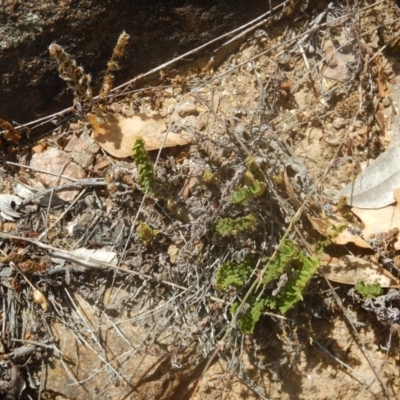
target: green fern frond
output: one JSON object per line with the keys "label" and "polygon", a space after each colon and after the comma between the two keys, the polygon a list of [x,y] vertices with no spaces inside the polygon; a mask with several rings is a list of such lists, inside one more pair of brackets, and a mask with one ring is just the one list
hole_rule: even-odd
{"label": "green fern frond", "polygon": [[231,286],[237,288],[241,288],[249,278],[251,274],[253,269],[251,261],[245,261],[245,262],[238,264],[231,262],[222,263],[218,267],[216,275],[215,286],[220,290],[227,290]]}
{"label": "green fern frond", "polygon": [[362,297],[367,299],[369,298],[374,299],[379,296],[383,294],[383,291],[379,284],[369,285],[361,281],[362,282],[358,282],[355,286],[355,289]]}
{"label": "green fern frond", "polygon": [[236,191],[232,195],[232,202],[235,204],[241,204],[246,205],[252,198],[261,196],[264,192],[266,187],[265,183],[259,180],[255,180],[248,185],[245,185]]}
{"label": "green fern frond", "polygon": [[234,219],[230,218],[224,218],[219,220],[216,225],[216,231],[219,235],[224,236],[236,236],[240,232],[246,231],[250,231],[254,228],[256,221],[255,217],[250,214],[243,217],[238,218]]}
{"label": "green fern frond", "polygon": [[151,162],[146,150],[145,149],[145,144],[142,138],[137,138],[134,144],[133,151],[133,159],[138,171],[138,183],[142,189],[150,194],[154,194],[155,181],[155,177],[152,163]]}
{"label": "green fern frond", "polygon": [[299,270],[291,272],[290,277],[277,297],[277,302],[279,309],[282,313],[285,313],[295,305],[298,301],[303,300],[303,292],[309,282],[316,272],[319,267],[319,259],[312,256],[307,256],[302,252],[300,252],[300,261]]}
{"label": "green fern frond", "polygon": [[[253,297],[248,300],[246,307],[246,311],[239,314],[238,319],[238,325],[241,332],[245,334],[249,334],[253,333],[256,324],[259,320],[262,314],[263,309],[265,309],[265,299],[257,299]],[[235,303],[230,306],[230,311],[232,315],[236,315],[237,310],[241,303]]]}
{"label": "green fern frond", "polygon": [[[245,262],[238,264],[232,262],[222,263],[218,268],[216,278],[216,287],[221,290],[225,290],[231,287],[238,289],[243,288],[246,284],[254,286],[258,274],[264,269],[263,264],[267,263],[267,267],[261,279],[261,286],[258,291],[254,292],[251,298],[247,300],[246,312],[242,310],[238,319],[238,326],[243,333],[252,333],[257,322],[262,314],[262,310],[266,308],[274,309],[278,308],[281,313],[285,313],[289,310],[299,301],[303,299],[303,294],[307,285],[316,272],[319,266],[319,256],[310,256],[301,250],[294,241],[287,239],[282,243],[276,256],[271,260],[267,259],[262,262],[259,270],[252,276],[255,264],[254,260],[249,259]],[[273,294],[267,291],[266,285],[272,282],[278,282],[280,278],[283,274],[287,274],[288,278],[286,282],[280,282],[278,294]],[[231,306],[231,311],[234,316],[240,303],[236,303]]]}
{"label": "green fern frond", "polygon": [[[267,284],[279,278],[286,270],[291,262],[298,261],[299,257],[299,249],[295,246],[294,242],[290,240],[286,240],[281,246],[278,253],[270,263],[263,276],[261,282],[263,284]],[[269,260],[267,258],[267,263]]]}

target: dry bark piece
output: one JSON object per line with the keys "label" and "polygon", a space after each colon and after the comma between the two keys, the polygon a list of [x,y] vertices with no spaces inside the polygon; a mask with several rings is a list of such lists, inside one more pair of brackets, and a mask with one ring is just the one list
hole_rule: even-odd
{"label": "dry bark piece", "polygon": [[348,255],[340,258],[332,257],[324,253],[321,260],[321,265],[320,269],[329,280],[345,284],[356,285],[357,283],[362,281],[364,284],[369,285],[379,284],[380,287],[385,288],[400,288],[400,282],[388,271],[382,267],[357,257]]}
{"label": "dry bark piece", "polygon": [[159,114],[149,115],[141,113],[130,117],[125,117],[118,114],[107,114],[103,115],[87,114],[87,117],[92,128],[94,137],[100,146],[108,153],[115,157],[124,158],[132,156],[132,152],[133,146],[137,138],[143,138],[146,150],[156,150],[162,148],[185,145],[191,142],[192,138],[191,135],[185,132],[181,134],[171,132],[165,133],[166,127],[165,123]]}
{"label": "dry bark piece", "polygon": [[[36,188],[33,188],[21,182],[18,182],[13,189],[14,193],[22,199],[26,200],[26,199],[34,197],[40,190]],[[45,207],[49,205],[49,204],[53,205],[57,205],[64,204],[64,201],[60,200],[57,196],[51,196],[51,193],[48,193],[38,198],[34,198],[30,201],[33,203],[39,204]]]}
{"label": "dry bark piece", "polygon": [[[82,265],[89,268],[98,266],[102,262],[116,266],[118,265],[118,259],[116,253],[105,249],[93,249],[80,248],[69,251],[69,258],[73,259],[77,264]],[[65,251],[54,251],[51,258],[53,262],[60,262],[60,260],[65,260]]]}
{"label": "dry bark piece", "polygon": [[93,249],[79,248],[77,249],[69,251],[71,255],[75,255],[87,258],[94,260],[111,264],[116,266],[118,263],[117,253],[104,249]]}

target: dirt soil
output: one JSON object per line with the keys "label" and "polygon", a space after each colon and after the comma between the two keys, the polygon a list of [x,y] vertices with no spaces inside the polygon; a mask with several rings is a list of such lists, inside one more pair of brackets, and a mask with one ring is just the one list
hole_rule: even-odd
{"label": "dirt soil", "polygon": [[[40,121],[14,126],[8,122],[12,113],[1,120],[0,208],[1,290],[0,394],[9,399],[311,399],[400,399],[400,282],[397,229],[366,238],[355,228],[351,232],[370,244],[363,248],[351,240],[338,244],[343,227],[334,234],[323,226],[342,223],[344,213],[356,228],[363,225],[340,200],[340,191],[369,163],[400,142],[398,105],[400,101],[399,39],[400,11],[394,1],[360,2],[351,9],[340,3],[279,3],[271,14],[179,61],[165,64],[172,55],[169,40],[138,46],[138,31],[126,29],[131,37],[124,50],[116,46],[118,34],[106,36],[109,55],[116,48],[109,64],[96,56],[101,40],[97,36],[93,47],[72,46],[71,38],[51,49],[46,69],[41,64],[33,75],[48,83],[49,98],[62,89],[73,98],[67,109],[57,113],[44,101],[26,116],[49,114]],[[365,279],[390,280],[374,298],[362,297],[348,271],[357,271],[361,262],[367,263]],[[87,20],[116,16],[105,3],[96,1]],[[178,10],[158,7],[147,28]],[[129,62],[132,48],[148,54],[147,63]],[[301,278],[316,265],[298,293],[286,289]],[[182,50],[212,37],[189,38]],[[127,82],[110,91],[113,74]],[[98,72],[92,85],[86,74],[96,63]],[[2,91],[14,92],[14,74]],[[146,68],[157,67],[144,78],[135,76]],[[172,30],[183,39],[186,33],[175,26]],[[64,1],[65,12],[76,3]],[[158,58],[164,45],[168,58]],[[344,259],[351,261],[335,275]],[[124,69],[112,71],[117,60]],[[196,17],[191,23],[202,26]]]}
{"label": "dirt soil", "polygon": [[[130,35],[131,39],[124,55],[125,59],[117,76],[117,83],[122,83],[133,77],[167,61],[245,23],[264,11],[256,0],[227,2],[174,0],[166,2],[155,0],[144,1],[121,0],[113,1],[83,0],[77,1],[71,0],[55,3],[50,0],[42,0],[39,7],[36,1],[0,1],[0,74],[2,78],[0,88],[0,116],[4,119],[25,123],[70,106],[72,97],[59,77],[54,63],[48,58],[48,46],[55,41],[73,54],[76,58],[93,76],[93,84],[98,90],[107,63],[119,34],[124,30]],[[29,103],[29,107],[21,106]]]}

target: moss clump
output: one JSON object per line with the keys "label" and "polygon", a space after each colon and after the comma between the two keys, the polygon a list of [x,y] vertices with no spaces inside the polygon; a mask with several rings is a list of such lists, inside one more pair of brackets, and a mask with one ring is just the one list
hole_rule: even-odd
{"label": "moss clump", "polygon": [[140,222],[138,227],[137,229],[137,233],[140,240],[147,246],[149,246],[160,232],[161,231],[152,228],[145,222]]}
{"label": "moss clump", "polygon": [[202,179],[205,185],[210,186],[215,186],[218,182],[218,181],[215,174],[209,169],[205,169],[203,172],[202,177]]}

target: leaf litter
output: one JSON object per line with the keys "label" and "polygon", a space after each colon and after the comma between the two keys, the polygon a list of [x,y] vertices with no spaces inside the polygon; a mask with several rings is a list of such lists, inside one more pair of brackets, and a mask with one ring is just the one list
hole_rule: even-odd
{"label": "leaf litter", "polygon": [[[112,392],[123,398],[134,389],[139,397],[176,398],[175,388],[190,381],[180,398],[204,398],[215,373],[226,376],[213,384],[214,395],[223,397],[228,388],[248,387],[257,398],[308,396],[315,388],[314,378],[301,379],[301,386],[282,392],[294,367],[300,378],[318,373],[320,387],[332,387],[332,375],[314,371],[303,355],[308,354],[320,360],[321,352],[342,365],[335,370],[334,392],[324,396],[396,398],[398,394],[377,371],[397,379],[386,360],[397,362],[393,347],[386,353],[374,351],[374,363],[363,345],[349,347],[352,335],[338,335],[328,321],[340,327],[344,316],[356,328],[362,315],[356,304],[376,315],[379,328],[399,322],[396,216],[397,205],[374,210],[334,207],[343,185],[358,173],[366,152],[384,153],[390,125],[380,119],[380,108],[391,108],[386,81],[391,80],[390,63],[375,45],[380,40],[393,46],[397,13],[387,1],[350,10],[329,3],[324,9],[285,9],[237,38],[241,48],[219,66],[209,59],[203,68],[179,75],[164,66],[158,70],[162,84],[131,91],[138,78],[117,89],[126,94],[118,101],[108,99],[126,35],[115,49],[104,78],[99,100],[92,95],[89,76],[59,45],[51,45],[51,53],[59,62],[61,76],[75,93],[74,105],[81,122],[56,128],[30,160],[41,159],[41,164],[28,164],[22,156],[1,166],[4,194],[11,194],[18,179],[34,189],[40,180],[46,187],[19,202],[5,201],[5,208],[18,223],[0,237],[4,256],[0,278],[6,331],[2,338],[4,360],[1,379],[16,385],[15,368],[29,359],[16,355],[18,341],[32,345],[31,364],[55,356],[56,368],[46,366],[48,378],[43,390],[78,399],[94,389],[100,399]],[[366,299],[342,285],[335,290],[316,275],[301,293],[303,300],[283,317],[275,308],[263,309],[247,290],[252,278],[261,272],[259,266],[279,251],[285,232],[308,253],[310,243],[324,241],[307,226],[308,221],[330,241],[320,258],[320,274],[335,282],[351,285],[363,284],[391,288],[381,297]],[[275,297],[284,298],[286,284],[296,279],[297,269],[305,267],[285,259],[286,270],[262,289],[272,305]],[[102,149],[82,165],[67,154],[89,130]],[[147,169],[153,166],[154,179],[150,185],[131,157],[139,136],[149,152]],[[229,286],[219,290],[214,279],[224,262],[242,275],[242,287]],[[248,317],[257,318],[252,337],[244,337],[239,330]],[[39,386],[43,373],[33,372],[27,367],[19,367],[33,375],[22,390],[32,391],[35,379]],[[5,143],[20,141],[9,125],[3,124]],[[301,29],[294,24],[286,29],[279,18],[301,19]],[[194,373],[197,367],[205,368],[201,385],[195,387]],[[65,169],[74,161],[89,178]],[[354,19],[355,10],[368,25],[363,32]],[[372,185],[369,200],[388,190]],[[383,334],[367,338],[385,346],[388,338]],[[67,203],[50,203],[60,193],[68,194]],[[347,389],[340,384],[343,376],[355,378]],[[333,337],[338,349],[329,349],[325,339]],[[216,356],[225,368],[221,373],[212,363]],[[302,221],[292,226],[306,200]],[[161,377],[148,384],[151,369]],[[46,206],[33,201],[50,195]],[[222,221],[226,235],[215,234]],[[79,343],[76,354],[67,344]],[[362,111],[366,103],[374,118]],[[312,195],[322,175],[327,177]],[[352,360],[339,349],[351,350]],[[174,370],[173,378],[159,371]],[[235,326],[232,304],[240,324]],[[347,250],[348,242],[356,243],[355,249]],[[44,158],[53,152],[63,157]],[[254,221],[250,230],[243,220]],[[262,385],[266,373],[270,386]],[[73,383],[69,393],[65,381]],[[246,201],[232,201],[244,195]]]}
{"label": "leaf litter", "polygon": [[132,156],[132,149],[137,138],[142,138],[145,143],[145,149],[149,151],[158,149],[185,145],[191,142],[190,134],[185,133],[166,132],[166,125],[161,116],[156,114],[150,115],[141,113],[128,117],[117,114],[109,114],[103,115],[87,114],[87,117],[92,127],[94,137],[101,147],[110,154],[115,157],[124,158]]}
{"label": "leaf litter", "polygon": [[397,200],[394,195],[394,190],[400,188],[400,173],[399,168],[400,150],[400,146],[394,146],[384,152],[359,174],[355,180],[344,188],[340,194],[347,197],[347,204],[358,208],[375,209],[379,209],[394,203]]}

